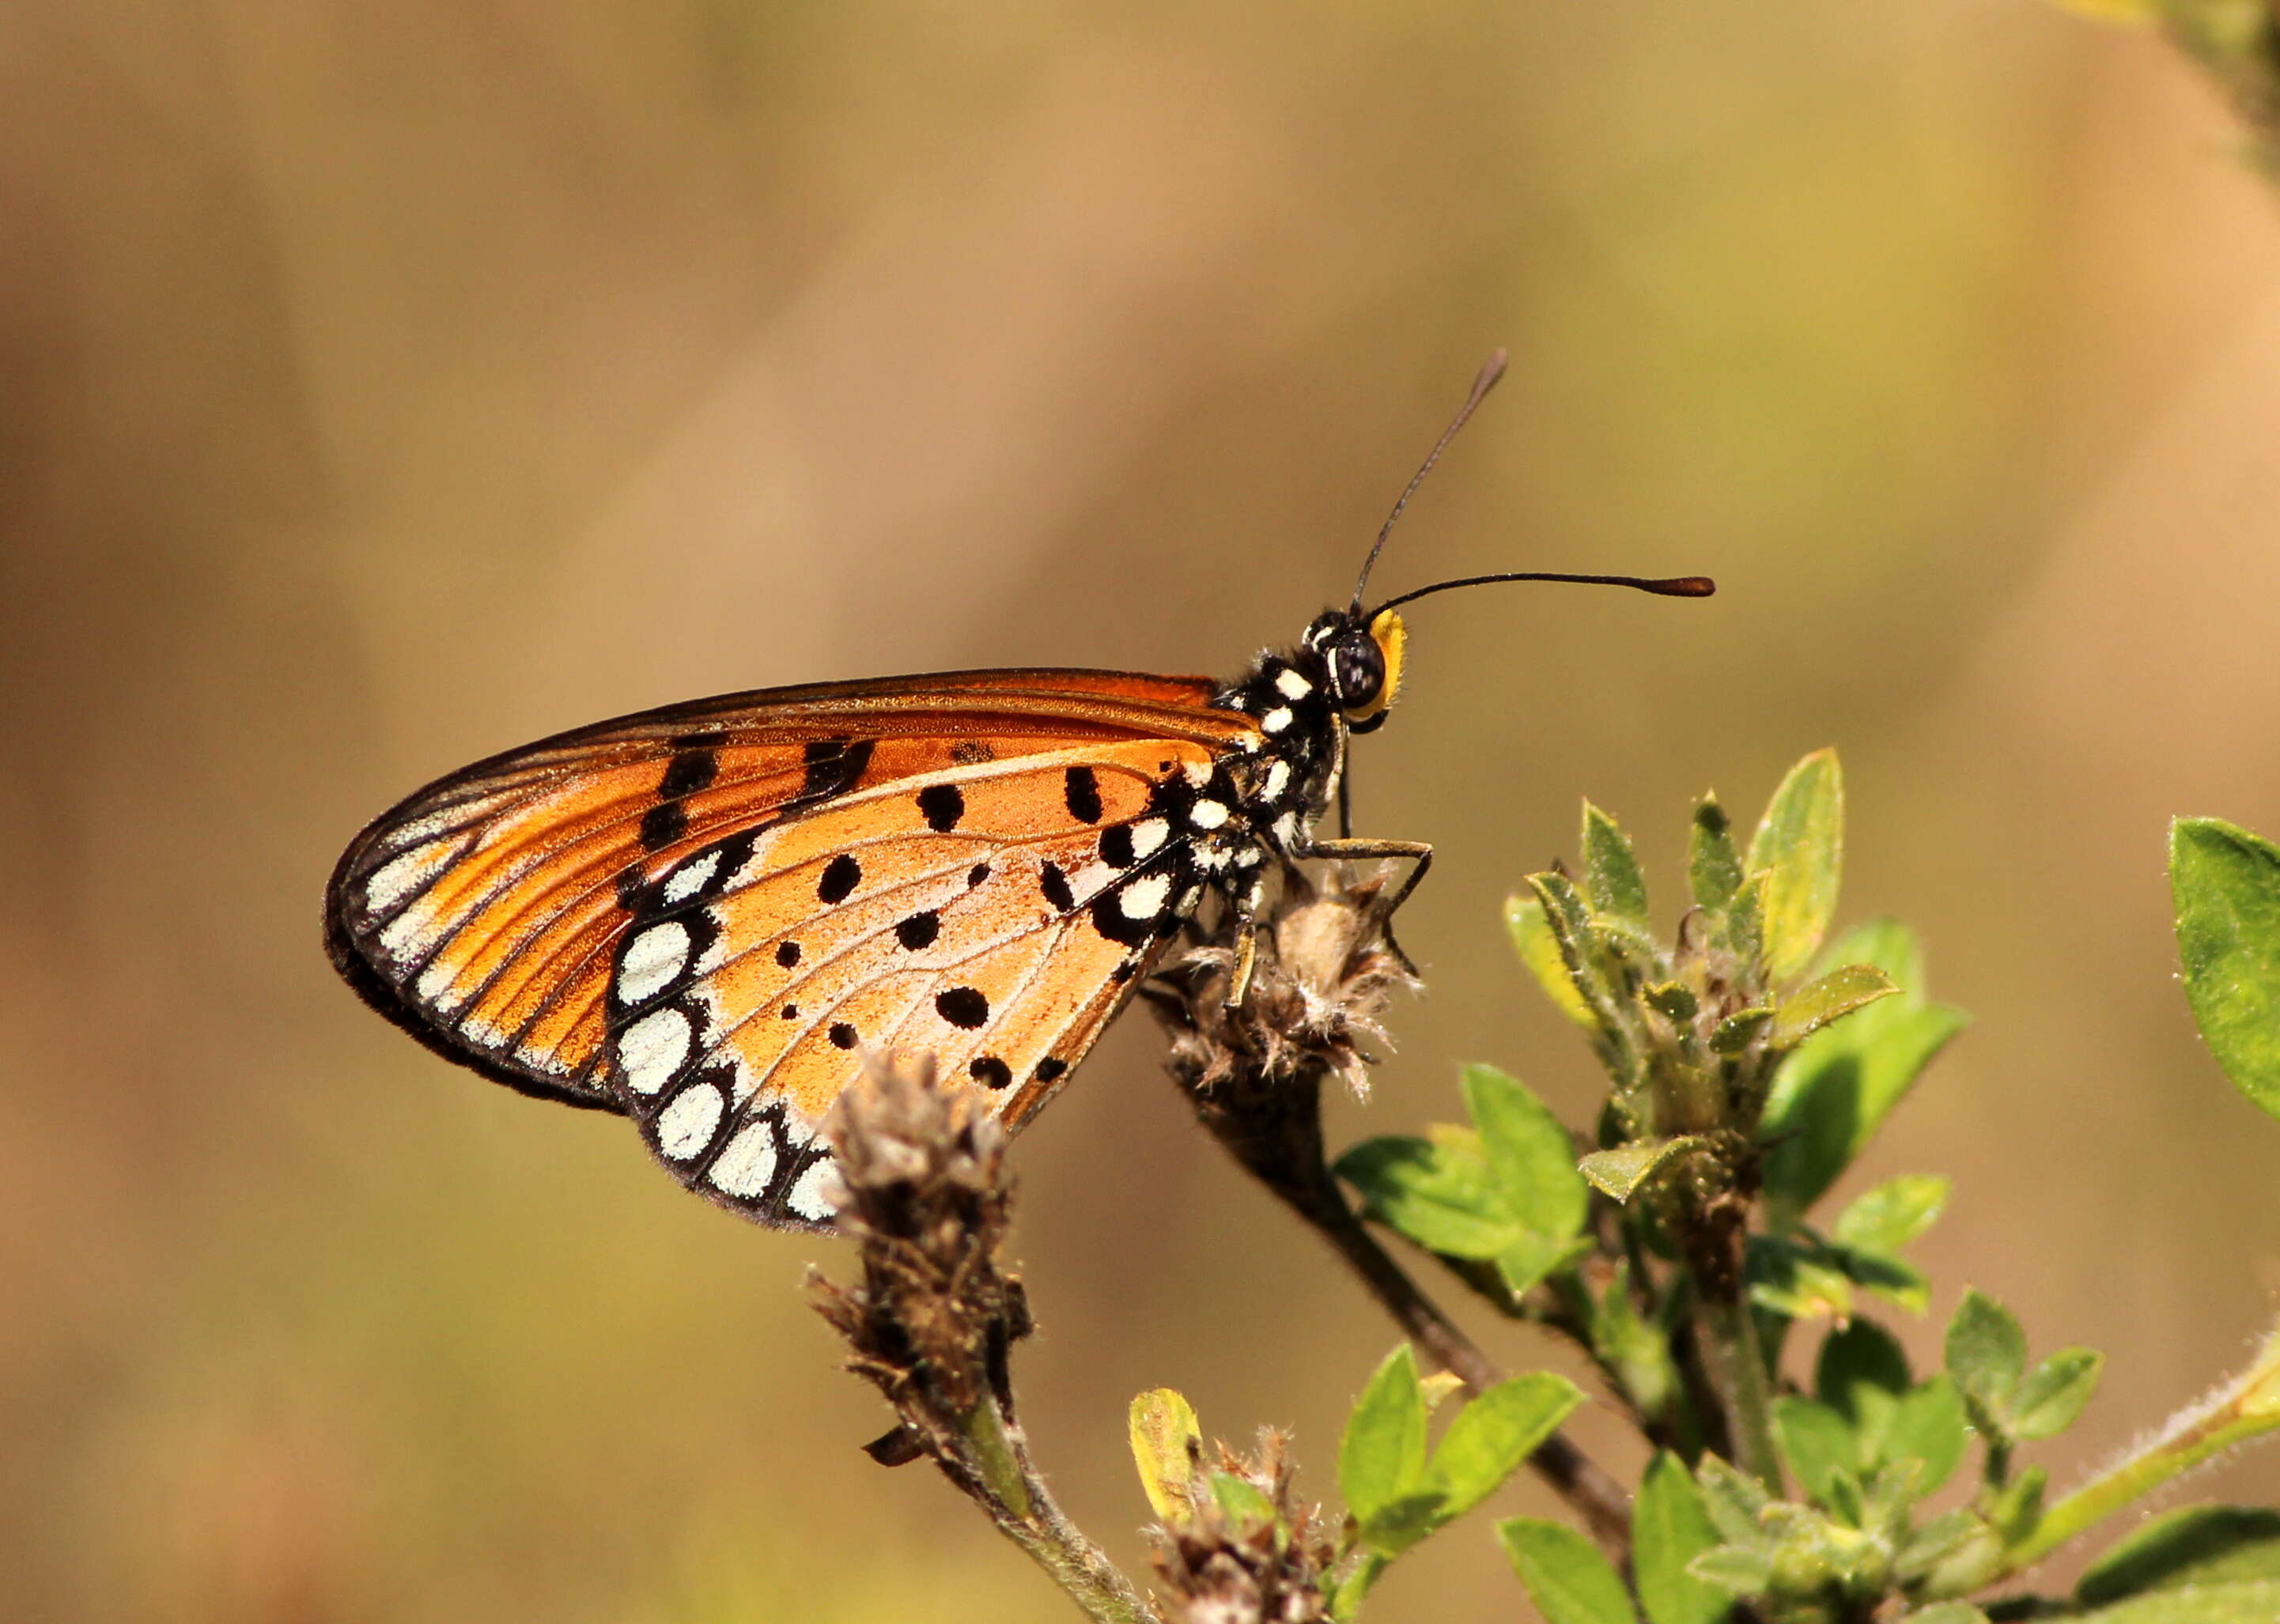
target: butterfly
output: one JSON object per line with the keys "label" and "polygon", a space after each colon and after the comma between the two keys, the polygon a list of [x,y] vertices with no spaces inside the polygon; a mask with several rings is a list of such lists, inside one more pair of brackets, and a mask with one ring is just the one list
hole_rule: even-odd
{"label": "butterfly", "polygon": [[1383,725],[1400,683],[1406,635],[1398,607],[1430,593],[1501,580],[1573,580],[1703,596],[1709,581],[1514,573],[1439,582],[1365,609],[1367,578],[1403,506],[1503,369],[1498,353],[1379,532],[1349,605],[1323,612],[1288,650],[1263,654],[1233,681],[1085,669],[980,670],[759,690],[674,704],[580,728],[477,762],[414,793],[365,827],[338,861],[325,899],[327,951],[342,976],[373,1007],[436,1052],[526,1093],[632,1117],[656,1158],[686,1186],[762,1224],[814,1231],[832,1227],[836,1175],[820,1123],[872,1055],[930,1053],[943,1074],[973,1081],[1010,1130],[1049,1102],[1182,926],[1214,897],[1246,950],[1278,873],[1306,858],[1406,858],[1413,863],[1394,904],[1421,880],[1432,852],[1423,843],[1316,837],[1315,826],[1344,790],[1347,741]]}

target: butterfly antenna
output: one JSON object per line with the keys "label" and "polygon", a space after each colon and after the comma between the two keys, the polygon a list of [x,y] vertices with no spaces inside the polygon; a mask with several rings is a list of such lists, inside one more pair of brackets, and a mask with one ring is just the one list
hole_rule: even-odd
{"label": "butterfly antenna", "polygon": [[1365,618],[1371,619],[1387,610],[1441,591],[1506,581],[1548,581],[1621,586],[1656,595],[1687,597],[1706,597],[1715,594],[1715,582],[1709,577],[1645,578],[1628,575],[1535,572],[1515,572],[1480,575],[1434,583],[1401,595],[1373,608]]}
{"label": "butterfly antenna", "polygon": [[1502,376],[1507,365],[1507,352],[1501,347],[1491,353],[1476,375],[1465,403],[1444,430],[1394,505],[1376,537],[1360,572],[1350,611],[1360,614],[1367,581],[1391,531],[1417,489],[1442,456],[1444,450]]}

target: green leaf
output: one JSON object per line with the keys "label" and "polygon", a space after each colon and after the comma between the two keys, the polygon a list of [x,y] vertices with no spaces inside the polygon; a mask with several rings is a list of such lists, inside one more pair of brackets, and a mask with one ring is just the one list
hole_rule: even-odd
{"label": "green leaf", "polygon": [[1725,940],[1729,950],[1747,965],[1758,966],[1763,958],[1765,940],[1765,915],[1770,875],[1761,870],[1748,876],[1729,902],[1725,920]]}
{"label": "green leaf", "polygon": [[1760,1033],[1768,1030],[1776,1020],[1776,1012],[1769,1007],[1752,1007],[1737,1012],[1721,1020],[1712,1033],[1710,1045],[1714,1051],[1722,1055],[1740,1054]]}
{"label": "green leaf", "polygon": [[1159,1519],[1167,1526],[1177,1526],[1192,1513],[1190,1493],[1201,1438],[1198,1418],[1183,1395],[1167,1388],[1142,1392],[1132,1400],[1128,1415],[1130,1443],[1146,1497]]}
{"label": "green leaf", "polygon": [[1968,1510],[1958,1509],[1937,1517],[1914,1530],[1901,1544],[1894,1559],[1894,1574],[1905,1583],[1914,1584],[1970,1543],[1978,1543],[1999,1553],[1999,1549],[1980,1518]]}
{"label": "green leaf", "polygon": [[1631,1296],[1629,1260],[1618,1260],[1605,1290],[1592,1302],[1589,1327],[1593,1353],[1614,1375],[1622,1389],[1643,1416],[1652,1418],[1663,1415],[1678,1389],[1679,1379],[1665,1333],[1640,1318]]}
{"label": "green leaf", "polygon": [[1771,1226],[1778,1229],[1793,1225],[1859,1154],[1931,1058],[1968,1023],[1960,1010],[1924,1002],[1921,954],[1912,933],[1895,921],[1878,921],[1847,933],[1822,957],[1825,968],[1865,962],[1882,969],[1902,990],[1814,1035],[1791,1052],[1775,1074],[1759,1138],[1769,1150],[1765,1183]]}
{"label": "green leaf", "polygon": [[2269,1114],[2280,1117],[2280,848],[2231,824],[2212,819],[2180,819],[2172,825],[2170,861],[2178,944],[2187,996],[2201,1035],[2219,1065],[2245,1097]]}
{"label": "green leaf", "polygon": [[1723,1624],[1732,1609],[1729,1593],[1693,1576],[1687,1565],[1718,1544],[1718,1537],[1691,1474],[1678,1457],[1666,1450],[1651,1460],[1632,1509],[1633,1561],[1639,1599],[1650,1624]]}
{"label": "green leaf", "polygon": [[1364,1141],[1340,1156],[1333,1170],[1361,1197],[1365,1216],[1384,1224],[1429,1251],[1465,1258],[1491,1259],[1526,1238],[1527,1233],[1492,1184],[1487,1159],[1454,1142],[1437,1143],[1410,1136],[1384,1136]]}
{"label": "green leaf", "polygon": [[1989,1624],[1987,1615],[1977,1607],[1962,1601],[1945,1601],[1912,1611],[1904,1616],[1902,1624]]}
{"label": "green leaf", "polygon": [[2074,1599],[2084,1606],[2099,1605],[2155,1590],[2253,1580],[2280,1580],[2280,1510],[2205,1505],[2173,1511],[2153,1518],[2109,1548],[2096,1559],[2076,1584]]}
{"label": "green leaf", "polygon": [[1933,1175],[1905,1175],[1875,1187],[1852,1201],[1837,1219],[1830,1235],[1838,1245],[1891,1257],[1930,1228],[1944,1209],[1950,1189],[1949,1180]]}
{"label": "green leaf", "polygon": [[1645,881],[1629,841],[1609,815],[1586,800],[1583,806],[1582,836],[1586,891],[1595,912],[1644,933],[1648,926],[1649,909]]}
{"label": "green leaf", "polygon": [[1699,1002],[1693,991],[1680,982],[1668,981],[1651,985],[1643,989],[1641,996],[1645,1002],[1677,1028],[1690,1028],[1699,1013]]}
{"label": "green leaf", "polygon": [[1549,1372],[1533,1372],[1500,1382],[1467,1404],[1451,1421],[1432,1457],[1425,1483],[1442,1497],[1440,1520],[1448,1520],[1471,1509],[1499,1487],[1582,1402],[1584,1395],[1568,1379]]}
{"label": "green leaf", "polygon": [[1774,1502],[1765,1488],[1753,1478],[1743,1474],[1719,1456],[1705,1453],[1697,1464],[1696,1475],[1704,1509],[1726,1544],[1754,1549],[1770,1549],[1771,1539],[1762,1521],[1763,1514]]}
{"label": "green leaf", "polygon": [[1987,1509],[1988,1521],[2007,1545],[2014,1545],[2030,1535],[2040,1521],[2048,1474],[2045,1468],[2038,1466],[2027,1467],[1997,1493]]}
{"label": "green leaf", "polygon": [[1930,1496],[1950,1478],[1966,1454],[1970,1435],[1964,1403],[1952,1378],[1940,1373],[1909,1390],[1896,1405],[1885,1438],[1883,1458],[1891,1462],[1917,1461],[1921,1469],[1913,1489],[1917,1497]]}
{"label": "green leaf", "polygon": [[1506,926],[1524,966],[1531,973],[1554,1004],[1571,1020],[1584,1028],[1597,1029],[1598,1022],[1562,953],[1560,943],[1550,925],[1542,901],[1533,895],[1515,895],[1508,898],[1505,905]]}
{"label": "green leaf", "polygon": [[1841,865],[1843,809],[1842,774],[1835,750],[1827,748],[1808,755],[1793,766],[1776,790],[1752,840],[1745,866],[1748,872],[1768,874],[1764,906],[1764,959],[1772,980],[1784,981],[1803,970],[1817,951],[1835,911]]}
{"label": "green leaf", "polygon": [[1588,1209],[1588,1190],[1575,1166],[1575,1149],[1568,1132],[1551,1110],[1518,1081],[1493,1067],[1475,1064],[1463,1069],[1462,1089],[1472,1118],[1480,1133],[1490,1172],[1506,1208],[1528,1229],[1538,1236],[1563,1242],[1581,1231]]}
{"label": "green leaf", "polygon": [[1856,1478],[1861,1464],[1860,1444],[1848,1420],[1836,1410],[1817,1401],[1796,1397],[1783,1397],[1773,1401],[1774,1422],[1783,1457],[1814,1503],[1827,1505],[1830,1495],[1832,1480],[1840,1473]]}
{"label": "green leaf", "polygon": [[1782,1236],[1751,1236],[1745,1258],[1745,1278],[1752,1303],[1798,1320],[1831,1316],[1842,1320],[1852,1313],[1853,1297],[1850,1279],[1837,1266],[1844,1255]]}
{"label": "green leaf", "polygon": [[2022,1440],[2041,1440],[2054,1436],[2070,1428],[2096,1389],[2104,1356],[2092,1349],[2073,1347],[2059,1351],[2040,1362],[2019,1385],[2009,1421],[2012,1435]]}
{"label": "green leaf", "polygon": [[1497,1256],[1493,1262],[1506,1289],[1516,1299],[1542,1281],[1573,1266],[1595,1250],[1591,1237],[1573,1235],[1562,1240],[1527,1233],[1522,1238]]}
{"label": "green leaf", "polygon": [[1336,1583],[1329,1599],[1330,1614],[1334,1620],[1349,1620],[1357,1616],[1361,1603],[1390,1563],[1390,1559],[1374,1552],[1364,1552],[1356,1560],[1353,1566]]}
{"label": "green leaf", "polygon": [[1771,1558],[1765,1553],[1729,1545],[1708,1551],[1692,1559],[1688,1566],[1689,1575],[1737,1597],[1763,1594],[1771,1585],[1773,1567]]}
{"label": "green leaf", "polygon": [[1523,1517],[1498,1522],[1496,1530],[1500,1544],[1547,1624],[1637,1624],[1637,1618],[1618,1571],[1588,1538],[1562,1524]]}
{"label": "green leaf", "polygon": [[2269,1624],[2280,1616],[2280,1579],[2202,1586],[2135,1597],[2089,1613],[2068,1615],[2075,1624]]}
{"label": "green leaf", "polygon": [[1644,1140],[1584,1156],[1577,1165],[1578,1172],[1595,1187],[1620,1203],[1627,1203],[1647,1179],[1675,1157],[1698,1147],[1702,1142],[1691,1135],[1666,1140]]}
{"label": "green leaf", "polygon": [[1995,1300],[1973,1289],[1968,1289],[1945,1333],[1945,1366],[1960,1391],[1976,1425],[1999,1437],[2006,1437],[2012,1401],[2025,1366],[2026,1347],[2023,1333],[2015,1317]]}
{"label": "green leaf", "polygon": [[1858,1429],[1874,1427],[1879,1433],[1911,1379],[1904,1349],[1886,1329],[1872,1321],[1858,1318],[1825,1335],[1816,1361],[1814,1391],[1821,1402],[1837,1411]]}
{"label": "green leaf", "polygon": [[1348,1418],[1341,1442],[1338,1464],[1339,1483],[1347,1508],[1365,1528],[1406,1497],[1422,1489],[1426,1460],[1427,1410],[1413,1351],[1406,1342],[1394,1351],[1374,1374]]}
{"label": "green leaf", "polygon": [[1775,1050],[1791,1050],[1816,1031],[1879,1000],[1899,994],[1899,988],[1883,972],[1871,965],[1845,966],[1806,985],[1783,1002],[1775,1011],[1768,1042]]}
{"label": "green leaf", "polygon": [[1724,909],[1738,889],[1744,879],[1744,870],[1730,832],[1729,820],[1713,793],[1708,795],[1694,809],[1689,839],[1689,874],[1691,889],[1697,904],[1714,912]]}
{"label": "green leaf", "polygon": [[1237,1529],[1275,1524],[1276,1518],[1274,1504],[1255,1485],[1242,1478],[1225,1472],[1213,1472],[1209,1480],[1214,1499],[1223,1517]]}

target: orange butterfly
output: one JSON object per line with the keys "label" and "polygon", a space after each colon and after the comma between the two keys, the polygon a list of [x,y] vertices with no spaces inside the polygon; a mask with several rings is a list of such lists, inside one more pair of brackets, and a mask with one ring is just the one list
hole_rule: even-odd
{"label": "orange butterfly", "polygon": [[417,792],[363,829],[341,858],[327,892],[327,946],[335,967],[371,1005],[437,1052],[525,1092],[633,1116],[655,1154],[683,1183],[732,1209],[783,1228],[828,1228],[834,1174],[818,1125],[874,1048],[932,1052],[943,1070],[993,1089],[1002,1120],[1017,1129],[1050,1099],[1167,944],[1208,896],[1234,911],[1246,948],[1273,870],[1306,857],[1407,856],[1413,888],[1431,854],[1421,843],[1316,839],[1312,832],[1342,781],[1347,737],[1381,725],[1400,679],[1405,631],[1396,606],[1435,591],[1502,580],[1578,580],[1702,596],[1709,581],[1514,573],[1437,583],[1365,611],[1361,593],[1394,519],[1503,367],[1498,353],[1380,532],[1349,607],[1325,612],[1289,652],[1264,654],[1234,682],[1092,670],[991,670],[776,689],[690,702],[585,727],[479,762]]}

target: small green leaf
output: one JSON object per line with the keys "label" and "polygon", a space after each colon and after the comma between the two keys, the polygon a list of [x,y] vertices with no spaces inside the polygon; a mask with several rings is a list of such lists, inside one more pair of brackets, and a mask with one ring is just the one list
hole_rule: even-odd
{"label": "small green leaf", "polygon": [[1583,1394],[1568,1379],[1548,1372],[1533,1372],[1498,1383],[1467,1404],[1451,1422],[1433,1454],[1426,1482],[1442,1497],[1441,1520],[1453,1519],[1479,1504],[1507,1479],[1583,1400]]}
{"label": "small green leaf", "polygon": [[1439,1143],[1407,1136],[1384,1136],[1361,1142],[1339,1158],[1333,1170],[1361,1196],[1365,1215],[1384,1224],[1429,1251],[1460,1258],[1490,1259],[1525,1239],[1527,1234],[1491,1182],[1488,1161],[1455,1140]]}
{"label": "small green leaf", "polygon": [[1666,1334],[1640,1317],[1631,1296],[1629,1261],[1619,1260],[1604,1291],[1592,1302],[1589,1327],[1593,1353],[1609,1371],[1642,1415],[1651,1418],[1662,1416],[1677,1391],[1679,1380]]}
{"label": "small green leaf", "polygon": [[1471,1117],[1480,1132],[1490,1173],[1506,1209],[1536,1235],[1563,1242],[1581,1230],[1588,1210],[1588,1191],[1575,1166],[1575,1149],[1568,1132],[1553,1112],[1521,1082],[1494,1067],[1475,1064],[1463,1069],[1462,1088]]}
{"label": "small green leaf", "polygon": [[1814,1503],[1828,1505],[1832,1479],[1840,1474],[1857,1476],[1860,1465],[1860,1443],[1845,1417],[1826,1405],[1798,1397],[1783,1397],[1773,1401],[1774,1420],[1781,1454]]}
{"label": "small green leaf", "polygon": [[1349,1511],[1366,1526],[1401,1499],[1422,1489],[1426,1460],[1427,1411],[1412,1348],[1405,1342],[1381,1365],[1359,1398],[1346,1423],[1341,1443],[1338,1465],[1339,1485]]}
{"label": "small green leaf", "polygon": [[1776,1229],[1793,1225],[1860,1152],[1930,1058],[1967,1024],[1960,1011],[1924,1002],[1921,952],[1911,932],[1895,921],[1880,921],[1852,930],[1830,946],[1822,963],[1828,969],[1851,963],[1874,964],[1903,990],[1812,1036],[1790,1054],[1776,1074],[1759,1138],[1769,1148],[1766,1178],[1770,1224]]}
{"label": "small green leaf", "polygon": [[1586,891],[1595,913],[1643,932],[1647,928],[1649,914],[1646,884],[1630,842],[1612,818],[1587,800],[1583,812],[1582,840]]}
{"label": "small green leaf", "polygon": [[1911,1382],[1905,1350],[1887,1330],[1869,1320],[1857,1319],[1825,1335],[1816,1363],[1814,1389],[1819,1399],[1845,1417],[1857,1429],[1871,1424],[1880,1427]]}
{"label": "small green leaf", "polygon": [[1507,899],[1505,907],[1506,926],[1522,963],[1557,1007],[1576,1024],[1596,1030],[1598,1023],[1561,951],[1560,942],[1549,924],[1543,903],[1534,895],[1515,895]]}
{"label": "small green leaf", "polygon": [[1973,1541],[1983,1541],[1991,1546],[1994,1543],[1981,1519],[1968,1510],[1957,1509],[1933,1519],[1906,1537],[1895,1557],[1894,1573],[1904,1583],[1912,1583],[1924,1577]]}
{"label": "small green leaf", "polygon": [[1571,1267],[1595,1249],[1591,1237],[1572,1235],[1562,1241],[1529,1233],[1495,1257],[1495,1266],[1506,1290],[1516,1299],[1547,1277]]}
{"label": "small green leaf", "polygon": [[1175,1527],[1192,1515],[1191,1489],[1201,1438],[1198,1420],[1185,1397],[1168,1388],[1144,1391],[1132,1400],[1128,1415],[1130,1443],[1146,1497],[1159,1520]]}
{"label": "small green leaf", "polygon": [[1439,1495],[1429,1490],[1421,1490],[1400,1497],[1358,1525],[1361,1543],[1367,1549],[1388,1557],[1400,1554],[1441,1527],[1447,1520]]}
{"label": "small green leaf", "polygon": [[1901,1624],[1989,1624],[1987,1615],[1975,1605],[1960,1601],[1945,1601],[1912,1611],[1905,1615]]}
{"label": "small green leaf", "polygon": [[1633,1561],[1639,1599],[1650,1624],[1723,1624],[1732,1609],[1729,1593],[1697,1578],[1687,1570],[1691,1560],[1718,1545],[1718,1537],[1691,1474],[1676,1455],[1665,1451],[1651,1460],[1632,1509]]}
{"label": "small green leaf", "polygon": [[2006,1437],[2012,1401],[2025,1366],[2026,1343],[2017,1319],[1992,1298],[1968,1288],[1945,1332],[1945,1364],[1963,1397],[1975,1424],[1999,1437]]}
{"label": "small green leaf", "polygon": [[1934,1175],[1904,1175],[1869,1189],[1849,1205],[1832,1226],[1831,1237],[1840,1246],[1890,1256],[1895,1254],[1930,1227],[1944,1209],[1950,1189],[1949,1180]]}
{"label": "small green leaf", "polygon": [[2104,1551],[2077,1582],[2074,1597],[2082,1606],[2099,1605],[2155,1590],[2253,1580],[2280,1580],[2280,1510],[2205,1505],[2172,1511],[2153,1518]]}
{"label": "small green leaf", "polygon": [[1849,1278],[1837,1265],[1845,1256],[1779,1236],[1752,1236],[1746,1254],[1745,1276],[1752,1303],[1799,1320],[1832,1316],[1842,1320],[1852,1312],[1853,1297]]}
{"label": "small green leaf", "polygon": [[1704,1508],[1726,1544],[1753,1549],[1769,1548],[1772,1542],[1761,1519],[1773,1502],[1772,1497],[1757,1480],[1742,1473],[1717,1455],[1705,1453],[1697,1463],[1696,1476]]}
{"label": "small green leaf", "polygon": [[1740,1054],[1761,1033],[1768,1030],[1776,1020],[1776,1012],[1769,1007],[1753,1007],[1739,1011],[1722,1020],[1713,1032],[1709,1044],[1714,1052],[1723,1055]]}
{"label": "small green leaf", "polygon": [[1828,748],[1808,755],[1793,766],[1775,791],[1752,841],[1745,866],[1749,873],[1768,874],[1764,916],[1765,961],[1772,979],[1783,981],[1804,969],[1818,949],[1835,911],[1841,867],[1843,810],[1842,774],[1835,750]]}
{"label": "small green leaf", "polygon": [[2171,827],[2171,871],[2178,943],[2186,993],[2201,1035],[2222,1068],[2245,1097],[2269,1114],[2280,1116],[2280,848],[2231,824],[2213,819],[2178,819]]}
{"label": "small green leaf", "polygon": [[1547,1624],[1637,1624],[1620,1574],[1588,1538],[1562,1524],[1524,1517],[1499,1521],[1496,1529],[1499,1543]]}
{"label": "small green leaf", "polygon": [[1584,1156],[1577,1165],[1578,1170],[1592,1185],[1620,1203],[1627,1203],[1643,1183],[1672,1158],[1698,1147],[1702,1141],[1690,1135],[1664,1140],[1644,1140]]}
{"label": "small green leaf", "polygon": [[1929,1496],[1949,1480],[1968,1451],[1969,1433],[1963,1400],[1952,1378],[1940,1373],[1909,1390],[1896,1405],[1886,1435],[1883,1458],[1893,1462],[1917,1461],[1921,1468],[1913,1489],[1918,1497]]}
{"label": "small green leaf", "polygon": [[1644,1000],[1675,1026],[1683,1028],[1691,1027],[1699,1012],[1699,1003],[1694,992],[1682,983],[1669,981],[1653,984],[1644,989],[1641,995]]}
{"label": "small green leaf", "polygon": [[1807,984],[1783,1002],[1775,1012],[1768,1043],[1776,1050],[1791,1050],[1814,1032],[1881,999],[1896,995],[1900,989],[1880,970],[1872,966],[1854,965],[1842,967]]}
{"label": "small green leaf", "polygon": [[1209,1478],[1213,1496],[1223,1517],[1238,1529],[1273,1524],[1277,1520],[1273,1504],[1257,1487],[1243,1478],[1223,1472],[1213,1472]]}
{"label": "small green leaf", "polygon": [[1362,1602],[1390,1564],[1392,1559],[1373,1552],[1365,1551],[1359,1556],[1353,1566],[1336,1584],[1330,1598],[1330,1612],[1333,1619],[1343,1621],[1356,1618]]}
{"label": "small green leaf", "polygon": [[1689,840],[1689,874],[1691,889],[1697,904],[1714,912],[1724,909],[1742,884],[1744,870],[1730,832],[1729,820],[1713,793],[1706,795],[1694,810]]}
{"label": "small green leaf", "polygon": [[2090,1348],[2074,1347],[2059,1351],[2043,1360],[2020,1382],[2008,1422],[2013,1435],[2021,1440],[2042,1440],[2054,1436],[2070,1428],[2096,1389],[2104,1356]]}
{"label": "small green leaf", "polygon": [[1761,1595],[1771,1587],[1773,1566],[1770,1557],[1765,1553],[1729,1545],[1706,1551],[1687,1564],[1689,1575],[1736,1597]]}
{"label": "small green leaf", "polygon": [[1762,871],[1749,875],[1729,902],[1725,922],[1725,940],[1729,950],[1747,965],[1760,965],[1765,951],[1765,917],[1770,875]]}
{"label": "small green leaf", "polygon": [[2048,1474],[2045,1468],[2038,1466],[2026,1467],[1996,1495],[1987,1512],[1989,1523],[2007,1545],[2015,1545],[2030,1535],[2040,1521]]}

